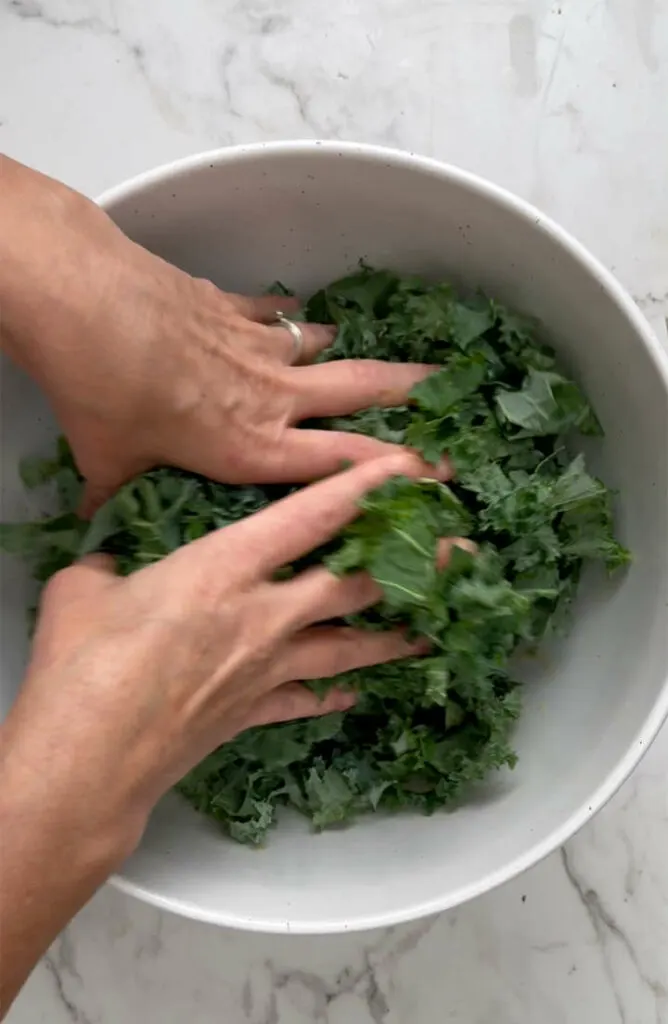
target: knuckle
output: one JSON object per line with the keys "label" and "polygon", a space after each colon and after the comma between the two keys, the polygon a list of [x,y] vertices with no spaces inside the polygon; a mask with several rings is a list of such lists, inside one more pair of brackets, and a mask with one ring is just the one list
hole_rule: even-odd
{"label": "knuckle", "polygon": [[56,572],[48,581],[45,588],[44,593],[49,594],[56,593],[64,589],[72,586],[73,579],[77,574],[77,570],[76,566],[70,566]]}
{"label": "knuckle", "polygon": [[300,690],[291,688],[289,692],[282,695],[281,700],[282,707],[281,714],[288,718],[294,718],[298,717],[304,713],[304,693]]}
{"label": "knuckle", "polygon": [[359,366],[355,365],[354,361],[349,361],[348,367],[351,374],[357,380],[362,380],[369,385],[381,388],[385,383],[387,375],[387,364],[375,359],[366,359],[360,361]]}
{"label": "knuckle", "polygon": [[40,605],[42,609],[59,603],[75,595],[78,582],[78,570],[76,566],[70,566],[56,572],[47,582],[41,594]]}
{"label": "knuckle", "polygon": [[335,575],[327,567],[323,567],[316,570],[318,574],[317,599],[318,603],[325,606],[336,603],[337,605],[349,595],[354,584],[352,577],[340,577]]}
{"label": "knuckle", "polygon": [[382,595],[382,590],[369,573],[365,572],[359,572],[349,578],[349,592],[351,600],[356,603],[376,602]]}
{"label": "knuckle", "polygon": [[366,572],[359,572],[347,577],[341,578],[333,577],[327,597],[328,606],[336,608],[336,614],[341,616],[353,613],[361,608],[375,603],[381,595],[378,586]]}
{"label": "knuckle", "polygon": [[383,461],[382,471],[387,475],[393,475],[398,474],[410,476],[414,476],[422,467],[422,463],[418,456],[408,451],[399,451],[388,455]]}
{"label": "knuckle", "polygon": [[313,341],[313,343],[319,346],[326,346],[332,343],[336,335],[336,328],[332,326],[317,324],[303,324],[301,328],[305,336]]}
{"label": "knuckle", "polygon": [[[361,637],[359,630],[351,626],[341,626],[338,632],[338,638],[341,643],[343,649],[347,652],[354,648],[359,647],[362,641],[366,637]],[[371,636],[374,634],[368,634]]]}
{"label": "knuckle", "polygon": [[356,665],[362,651],[359,632],[351,627],[341,627],[338,631],[336,640],[332,645],[330,653],[330,674],[334,676],[347,671]]}
{"label": "knuckle", "polygon": [[193,279],[195,285],[200,296],[205,299],[213,299],[223,307],[233,310],[234,306],[230,296],[220,290],[209,278],[198,277]]}

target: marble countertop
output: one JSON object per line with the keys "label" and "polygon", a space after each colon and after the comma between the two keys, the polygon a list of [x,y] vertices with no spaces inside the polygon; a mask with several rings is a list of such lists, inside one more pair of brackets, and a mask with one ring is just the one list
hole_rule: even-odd
{"label": "marble countertop", "polygon": [[[664,338],[668,301],[668,4],[664,0],[227,0],[0,0],[0,148],[92,195],[136,172],[197,150],[260,138],[315,137],[374,141],[433,155],[478,172],[530,199],[568,227],[616,272]],[[376,933],[317,939],[263,937],[225,931],[169,916],[107,888],[80,914],[40,964],[9,1015],[10,1024],[312,1024],[668,1024],[668,734],[665,730],[633,777],[604,811],[559,853],[504,888],[437,918]]]}

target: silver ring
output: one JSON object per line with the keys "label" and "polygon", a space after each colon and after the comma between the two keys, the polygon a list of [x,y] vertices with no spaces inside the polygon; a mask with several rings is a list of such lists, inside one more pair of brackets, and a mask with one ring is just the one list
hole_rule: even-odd
{"label": "silver ring", "polygon": [[304,346],[304,338],[302,330],[298,324],[287,317],[280,311],[276,310],[276,324],[286,329],[290,333],[293,343],[293,347],[292,364],[297,363],[301,357]]}

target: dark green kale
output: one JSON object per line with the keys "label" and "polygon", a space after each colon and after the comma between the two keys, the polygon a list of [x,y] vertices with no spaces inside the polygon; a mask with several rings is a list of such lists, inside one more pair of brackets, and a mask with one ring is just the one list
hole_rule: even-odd
{"label": "dark green kale", "polygon": [[[447,453],[456,470],[453,484],[393,479],[363,500],[360,516],[335,543],[314,554],[338,574],[365,568],[382,585],[384,601],[352,621],[375,630],[399,622],[433,642],[429,657],[347,673],[336,682],[358,692],[357,706],[345,714],[252,729],[215,751],[185,777],[177,788],[197,809],[217,819],[232,837],[244,843],[262,844],[282,805],[296,807],[319,828],[338,824],[366,811],[416,808],[428,813],[457,799],[492,770],[516,763],[510,736],[520,709],[520,690],[508,669],[514,652],[564,628],[585,561],[597,560],[613,571],[630,558],[614,538],[610,492],[586,470],[583,456],[568,457],[564,437],[576,434],[601,435],[599,423],[579,387],[559,371],[553,352],[537,340],[537,324],[480,295],[462,300],[450,286],[365,268],[315,294],[306,305],[306,319],[338,325],[337,339],[325,358],[368,357],[429,362],[443,367],[414,389],[409,404],[395,409],[374,409],[324,424],[414,446],[434,463]],[[54,518],[0,527],[0,546],[29,560],[41,581],[82,553],[99,549],[113,553],[123,574],[160,559],[183,544],[255,512],[291,489],[225,486],[173,469],[157,469],[128,484],[86,524],[75,515],[80,485],[69,451],[62,444],[55,460],[28,460],[22,469],[26,486],[55,485],[62,510]],[[445,569],[436,568],[438,538],[453,535],[471,537],[479,547],[475,556],[456,547]]]}

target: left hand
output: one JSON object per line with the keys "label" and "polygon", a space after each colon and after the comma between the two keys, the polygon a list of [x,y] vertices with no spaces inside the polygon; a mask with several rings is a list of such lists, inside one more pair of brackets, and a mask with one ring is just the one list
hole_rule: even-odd
{"label": "left hand", "polygon": [[3,182],[13,200],[7,212],[9,229],[0,245],[0,265],[7,254],[0,280],[3,326],[12,356],[29,370],[49,396],[87,484],[84,512],[91,512],[128,479],[158,464],[171,464],[228,483],[306,482],[336,472],[344,462],[359,463],[397,451],[393,446],[359,435],[295,427],[300,421],[330,416],[343,416],[369,406],[402,405],[412,387],[431,371],[427,366],[343,360],[321,365],[309,364],[334,338],[330,327],[303,324],[303,350],[297,354],[289,330],[275,324],[277,308],[288,314],[299,305],[293,300],[275,297],[247,298],[221,292],[209,281],[195,279],[127,239],[100,208],[64,186],[5,160]]}
{"label": "left hand", "polygon": [[378,602],[383,590],[365,572],[337,578],[321,565],[307,569],[288,580],[275,580],[276,571],[331,539],[359,513],[360,498],[396,474],[419,478],[430,470],[417,456],[401,452],[322,480],[237,523],[211,533],[127,577],[117,577],[111,557],[96,554],[54,576],[44,590],[28,675],[1,732],[0,767],[11,768],[12,785],[21,791],[26,775],[35,779],[46,798],[62,793],[80,829],[118,838],[118,849],[126,856],[139,839],[151,807],[164,792],[212,750],[248,727],[347,709],[354,703],[354,696],[334,689],[321,701],[302,681],[330,677],[361,667],[425,653],[429,643],[409,639],[400,631],[370,631],[331,624]]}
{"label": "left hand", "polygon": [[403,452],[386,459],[370,462],[308,487],[235,524],[209,534],[126,578],[118,578],[108,557],[96,555],[54,576],[42,595],[41,612],[28,675],[0,732],[0,934],[2,941],[0,1020],[35,962],[66,923],[139,842],[151,807],[172,784],[215,747],[249,726],[341,710],[352,705],[353,696],[333,690],[321,701],[300,682],[426,652],[427,646],[396,631],[364,631],[331,625],[331,621],[377,603],[380,587],[364,572],[337,579],[323,567],[312,567],[287,580],[276,580],[274,571],[331,538],[356,516],[362,496],[394,475],[422,476],[430,470],[416,456]]}

